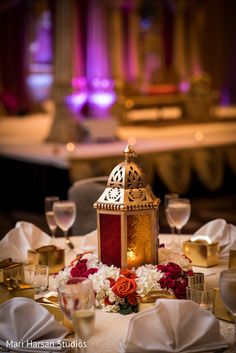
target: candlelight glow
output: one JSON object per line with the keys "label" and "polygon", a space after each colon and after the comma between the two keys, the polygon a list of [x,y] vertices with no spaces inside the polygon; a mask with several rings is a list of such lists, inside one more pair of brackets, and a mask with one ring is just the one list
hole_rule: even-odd
{"label": "candlelight glow", "polygon": [[131,262],[136,260],[136,256],[133,250],[128,250],[127,255],[128,262]]}
{"label": "candlelight glow", "polygon": [[132,136],[128,138],[128,143],[130,146],[134,146],[136,143],[136,138]]}
{"label": "candlelight glow", "polygon": [[73,152],[75,149],[75,144],[71,142],[70,142],[66,144],[66,150],[69,152]]}
{"label": "candlelight glow", "polygon": [[199,131],[197,131],[196,133],[195,131],[194,137],[196,141],[203,141],[204,137],[204,136],[203,132]]}

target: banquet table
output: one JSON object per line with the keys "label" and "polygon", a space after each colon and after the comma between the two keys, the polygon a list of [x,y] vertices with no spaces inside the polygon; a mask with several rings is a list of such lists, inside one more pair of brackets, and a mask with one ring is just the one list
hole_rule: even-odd
{"label": "banquet table", "polygon": [[[102,310],[96,310],[95,331],[93,335],[88,342],[88,353],[118,353],[121,339],[125,339],[131,317],[136,314],[130,314],[125,316],[117,313],[109,313]],[[206,283],[212,286],[218,286],[219,275],[221,271],[227,268],[227,259],[221,259],[219,265],[207,268],[198,267],[194,266],[193,268],[194,272],[200,272],[204,273]],[[84,236],[75,236],[71,238],[75,246],[75,250],[71,251],[66,251],[66,265],[68,265],[74,258],[76,254],[82,252],[81,247]],[[234,324],[219,320],[220,326],[220,332],[227,342],[232,343],[234,335]],[[167,248],[171,248],[176,240],[177,237],[170,234],[159,234],[159,242],[164,243]],[[66,241],[62,238],[56,238],[55,243],[58,246],[64,246]],[[190,238],[190,235],[180,235],[180,240],[181,242]],[[73,336],[67,339],[73,339]]]}

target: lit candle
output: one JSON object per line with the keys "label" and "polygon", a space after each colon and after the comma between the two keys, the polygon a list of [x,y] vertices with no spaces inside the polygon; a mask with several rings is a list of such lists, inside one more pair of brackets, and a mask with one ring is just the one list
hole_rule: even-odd
{"label": "lit candle", "polygon": [[139,267],[142,263],[142,257],[137,255],[134,250],[133,251],[132,249],[127,251],[127,267],[130,268],[135,267]]}

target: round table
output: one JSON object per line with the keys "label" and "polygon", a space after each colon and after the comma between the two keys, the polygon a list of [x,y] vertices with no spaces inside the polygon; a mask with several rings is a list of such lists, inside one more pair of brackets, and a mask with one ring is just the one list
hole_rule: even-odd
{"label": "round table", "polygon": [[[95,331],[93,335],[88,342],[88,353],[119,353],[119,346],[121,339],[125,339],[131,317],[136,314],[131,314],[124,316],[117,313],[109,313],[102,310],[96,310]],[[218,281],[219,275],[222,270],[227,268],[227,260],[220,260],[219,265],[207,268],[193,266],[194,272],[203,272],[205,276],[205,282],[210,285],[214,286],[218,286]],[[66,251],[66,266],[75,258],[76,253],[82,253],[81,247],[84,237],[73,236],[71,239],[75,246],[75,251]],[[219,320],[220,326],[220,331],[222,335],[229,343],[233,343],[234,333],[234,324]],[[176,236],[169,234],[159,234],[159,242],[164,243],[167,248],[171,248],[176,241]],[[65,243],[64,238],[56,238],[55,245],[64,247]],[[180,238],[181,242],[188,239],[191,236],[185,235],[181,235]],[[72,340],[73,336],[68,339]]]}

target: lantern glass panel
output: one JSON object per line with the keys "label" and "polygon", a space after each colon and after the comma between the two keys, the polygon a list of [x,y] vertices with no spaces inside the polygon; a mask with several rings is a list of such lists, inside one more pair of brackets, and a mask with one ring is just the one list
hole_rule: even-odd
{"label": "lantern glass panel", "polygon": [[127,215],[127,267],[131,268],[146,264],[153,262],[153,253],[155,245],[155,241],[154,236],[152,230],[152,218],[150,213],[141,214],[137,214]]}
{"label": "lantern glass panel", "polygon": [[113,265],[121,268],[121,216],[112,214],[100,214],[100,247],[101,261],[109,266]]}

